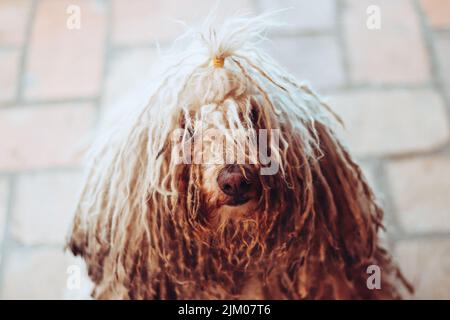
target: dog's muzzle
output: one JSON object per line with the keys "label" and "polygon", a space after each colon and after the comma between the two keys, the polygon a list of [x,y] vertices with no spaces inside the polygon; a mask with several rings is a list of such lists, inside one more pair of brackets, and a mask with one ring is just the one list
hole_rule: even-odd
{"label": "dog's muzzle", "polygon": [[257,182],[256,176],[252,170],[246,166],[234,165],[229,165],[220,170],[217,179],[218,184],[222,192],[229,197],[229,199],[226,204],[232,206],[238,206],[244,204],[256,196]]}

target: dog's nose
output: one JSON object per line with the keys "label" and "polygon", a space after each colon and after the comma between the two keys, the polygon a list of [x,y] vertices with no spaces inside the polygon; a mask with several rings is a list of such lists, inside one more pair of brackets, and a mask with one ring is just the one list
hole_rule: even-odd
{"label": "dog's nose", "polygon": [[219,172],[217,180],[219,186],[222,191],[229,196],[235,197],[238,196],[242,196],[248,193],[252,188],[253,184],[253,180],[248,172],[244,175],[243,171],[239,165],[232,165],[224,168]]}

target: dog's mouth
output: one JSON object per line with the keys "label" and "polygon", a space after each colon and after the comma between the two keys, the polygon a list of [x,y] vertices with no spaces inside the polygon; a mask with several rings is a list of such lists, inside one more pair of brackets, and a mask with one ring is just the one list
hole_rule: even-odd
{"label": "dog's mouth", "polygon": [[247,203],[250,199],[249,197],[243,196],[241,197],[234,197],[229,199],[225,204],[225,205],[230,206],[236,207]]}

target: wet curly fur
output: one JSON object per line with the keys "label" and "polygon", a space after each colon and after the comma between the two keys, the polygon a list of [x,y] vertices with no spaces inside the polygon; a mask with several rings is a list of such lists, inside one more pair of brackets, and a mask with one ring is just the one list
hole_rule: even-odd
{"label": "wet curly fur", "polygon": [[[191,32],[178,43],[189,43],[178,55],[167,58],[168,64],[149,94],[148,103],[133,109],[124,108],[124,114],[134,113],[123,119],[93,147],[85,184],[76,213],[68,243],[69,250],[85,259],[89,274],[95,285],[92,296],[101,299],[224,299],[247,298],[274,299],[383,299],[400,298],[400,288],[408,285],[386,251],[380,247],[377,233],[382,225],[382,212],[360,169],[335,135],[334,129],[339,121],[324,102],[307,86],[298,82],[256,46],[269,23],[267,15],[254,18],[240,17],[229,20],[217,31],[207,27],[204,33]],[[223,195],[215,182],[217,171],[225,165],[181,164],[174,162],[175,145],[171,137],[175,129],[182,129],[181,144],[187,143],[201,128],[227,130],[237,135],[247,135],[248,129],[278,129],[280,134],[278,147],[273,142],[274,136],[268,135],[271,158],[280,168],[274,175],[258,175],[258,193],[252,201],[242,206],[230,207],[219,201]],[[366,286],[368,265],[378,265],[382,271],[381,289],[370,290]],[[210,63],[215,58],[225,62],[220,68]],[[263,165],[258,159],[251,167],[258,171]]]}

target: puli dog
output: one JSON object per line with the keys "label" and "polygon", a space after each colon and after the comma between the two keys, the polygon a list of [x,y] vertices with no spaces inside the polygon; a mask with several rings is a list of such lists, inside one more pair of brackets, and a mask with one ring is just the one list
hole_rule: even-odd
{"label": "puli dog", "polygon": [[[377,233],[382,225],[382,212],[360,169],[335,135],[339,119],[309,87],[299,82],[258,47],[270,23],[267,15],[255,17],[236,17],[225,22],[220,29],[205,27],[203,32],[191,31],[175,43],[175,54],[169,55],[160,74],[146,93],[148,100],[142,105],[122,107],[123,117],[93,146],[86,178],[67,245],[75,255],[81,255],[87,263],[88,273],[94,284],[92,297],[100,299],[400,299],[405,288],[411,289],[386,250],[380,246]],[[368,267],[376,265],[382,274],[377,288],[368,287]]]}

